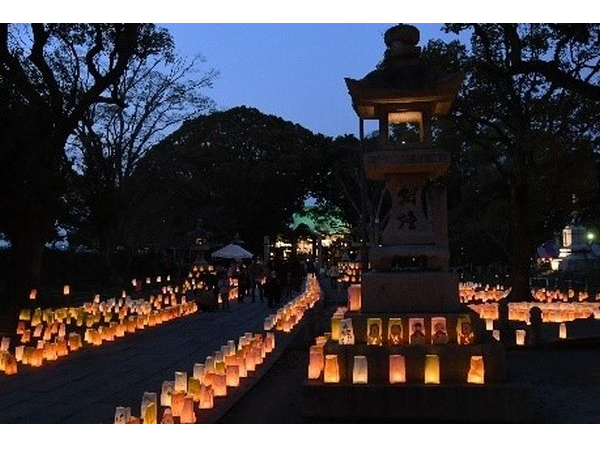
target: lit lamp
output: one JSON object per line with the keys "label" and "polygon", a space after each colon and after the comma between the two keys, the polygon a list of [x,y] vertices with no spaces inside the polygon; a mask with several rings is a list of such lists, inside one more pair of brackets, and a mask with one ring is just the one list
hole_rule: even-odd
{"label": "lit lamp", "polygon": [[114,419],[114,424],[127,424],[129,421],[131,417],[131,408],[129,407],[116,407]]}
{"label": "lit lamp", "polygon": [[165,408],[164,412],[163,413],[163,417],[161,421],[161,424],[174,424],[174,419],[173,417],[171,408]]}
{"label": "lit lamp", "polygon": [[391,384],[402,383],[406,383],[406,369],[405,356],[398,354],[390,354],[389,357],[389,381]]}
{"label": "lit lamp", "polygon": [[187,373],[185,372],[175,372],[175,389],[176,391],[180,391],[187,392]]}
{"label": "lit lamp", "polygon": [[174,390],[174,381],[164,381],[162,384],[160,400],[161,402],[161,406],[171,406],[172,402],[172,398],[171,397]]}
{"label": "lit lamp", "polygon": [[493,323],[493,319],[488,318],[488,319],[485,320],[486,324],[486,331],[491,331],[495,328],[493,328],[494,324]]}
{"label": "lit lamp", "polygon": [[215,373],[212,386],[215,397],[224,397],[227,395],[226,374],[217,374]]}
{"label": "lit lamp", "polygon": [[5,352],[9,351],[10,343],[10,337],[3,337],[0,342],[0,351],[5,351]]}
{"label": "lit lamp", "polygon": [[493,330],[492,334],[495,340],[500,341],[500,330]]}
{"label": "lit lamp", "polygon": [[341,318],[339,317],[334,316],[331,320],[331,339],[335,341],[338,341],[340,337],[341,331]]}
{"label": "lit lamp", "polygon": [[361,307],[361,284],[351,284],[348,288],[348,309],[353,312],[360,311]]}
{"label": "lit lamp", "polygon": [[21,345],[22,346],[16,346],[15,349],[15,358],[17,362],[21,362],[23,359],[24,351],[25,347]]}
{"label": "lit lamp", "polygon": [[196,423],[196,416],[194,410],[194,399],[190,396],[185,396],[183,407],[180,418],[180,424],[192,424]]}
{"label": "lit lamp", "polygon": [[567,337],[567,330],[566,323],[562,322],[564,323],[560,323],[559,328],[559,339],[566,339]]}
{"label": "lit lamp", "polygon": [[239,386],[239,379],[240,381],[239,372],[239,367],[236,365],[229,365],[227,366],[226,367],[226,385],[229,387],[235,387]]}
{"label": "lit lamp", "polygon": [[141,412],[140,416],[143,420],[143,424],[157,424],[157,417],[158,413],[157,408],[157,394],[153,392],[144,392],[141,405]]}
{"label": "lit lamp", "polygon": [[526,331],[521,329],[515,331],[516,343],[516,345],[522,346],[526,344],[525,343]]}
{"label": "lit lamp", "polygon": [[68,284],[63,286],[63,295],[66,296],[70,295],[70,286]]}
{"label": "lit lamp", "polygon": [[318,379],[324,367],[324,359],[323,346],[315,345],[310,347],[309,355],[308,378],[311,379]]}
{"label": "lit lamp", "polygon": [[324,383],[339,383],[340,379],[339,372],[339,367],[338,362],[337,355],[333,354],[333,355],[325,355],[324,374]]}
{"label": "lit lamp", "polygon": [[192,377],[188,379],[188,391],[187,389],[188,395],[189,395],[193,397],[194,401],[199,401],[200,396],[201,382],[197,379]]}
{"label": "lit lamp", "polygon": [[471,356],[470,363],[470,367],[467,378],[467,382],[473,384],[484,384],[484,361],[483,356],[478,355],[476,356]]}
{"label": "lit lamp", "polygon": [[4,371],[6,375],[12,375],[16,374],[18,370],[17,365],[17,361],[13,355],[9,354],[7,354],[4,361]]}
{"label": "lit lamp", "polygon": [[29,296],[29,300],[36,300],[37,296],[37,289],[31,289]]}
{"label": "lit lamp", "polygon": [[366,384],[368,381],[368,366],[366,356],[358,355],[354,357],[353,372],[353,384]]}
{"label": "lit lamp", "polygon": [[171,403],[172,413],[174,417],[179,417],[183,411],[184,401],[186,394],[184,391],[173,391],[171,395]]}
{"label": "lit lamp", "polygon": [[245,359],[241,356],[237,356],[236,359],[236,365],[238,366],[239,370],[239,377],[241,378],[245,378],[249,375],[247,373]]}
{"label": "lit lamp", "polygon": [[205,371],[205,365],[200,363],[196,363],[193,367],[193,377],[201,383],[203,382]]}
{"label": "lit lamp", "polygon": [[440,367],[439,356],[435,354],[427,354],[425,358],[425,363],[424,380],[425,384],[440,384]]}
{"label": "lit lamp", "polygon": [[205,386],[204,383],[201,387],[200,397],[199,404],[199,409],[212,409],[214,404],[213,393],[213,389],[209,386]]}

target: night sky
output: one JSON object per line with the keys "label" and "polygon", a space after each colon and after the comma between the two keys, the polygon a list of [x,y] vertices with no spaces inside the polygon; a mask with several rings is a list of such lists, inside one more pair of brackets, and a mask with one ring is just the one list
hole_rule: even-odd
{"label": "night sky", "polygon": [[[343,78],[361,78],[374,68],[382,58],[385,47],[382,34],[393,24],[165,24],[173,35],[178,53],[187,56],[202,54],[206,59],[205,67],[219,71],[219,76],[208,95],[214,99],[220,110],[240,105],[253,106],[266,113],[274,114],[302,125],[312,131],[334,136],[348,133],[357,134],[357,122]],[[434,37],[447,41],[454,39],[456,35],[445,34],[441,29],[442,24],[415,24],[421,31],[421,45]]]}

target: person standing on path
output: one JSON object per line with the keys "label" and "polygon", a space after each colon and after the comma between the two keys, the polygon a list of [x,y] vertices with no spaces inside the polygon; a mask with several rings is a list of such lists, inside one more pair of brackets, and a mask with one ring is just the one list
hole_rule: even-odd
{"label": "person standing on path", "polygon": [[229,297],[230,288],[230,284],[227,271],[223,271],[217,285],[222,304],[222,309],[230,310]]}

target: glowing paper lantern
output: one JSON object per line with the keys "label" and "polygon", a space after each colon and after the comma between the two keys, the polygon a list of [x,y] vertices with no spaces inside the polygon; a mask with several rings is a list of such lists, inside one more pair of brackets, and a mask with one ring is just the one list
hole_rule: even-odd
{"label": "glowing paper lantern", "polygon": [[331,320],[331,339],[335,341],[338,341],[340,337],[341,331],[341,317],[337,317],[333,316]]}
{"label": "glowing paper lantern", "polygon": [[15,358],[17,362],[22,362],[23,357],[24,353],[24,346],[16,346],[15,349]]}
{"label": "glowing paper lantern", "polygon": [[178,417],[182,414],[184,404],[184,400],[186,393],[182,391],[173,391],[171,395],[171,405],[172,413],[174,417]]}
{"label": "glowing paper lantern", "polygon": [[161,424],[174,424],[174,419],[173,417],[171,408],[165,408],[164,413],[163,411],[163,416],[161,420]]}
{"label": "glowing paper lantern", "polygon": [[175,389],[176,391],[180,391],[187,392],[187,373],[185,372],[175,372]]}
{"label": "glowing paper lantern", "polygon": [[194,410],[194,399],[190,396],[186,396],[184,399],[184,403],[180,418],[180,424],[191,424],[196,423],[196,416]]}
{"label": "glowing paper lantern", "polygon": [[366,356],[358,355],[354,357],[353,370],[353,384],[366,384],[368,381],[368,366]]}
{"label": "glowing paper lantern", "polygon": [[439,356],[435,354],[427,354],[425,360],[424,380],[425,384],[440,384],[440,367]]}
{"label": "glowing paper lantern", "polygon": [[322,346],[315,345],[310,347],[309,355],[308,378],[311,379],[318,379],[324,367],[324,354]]}
{"label": "glowing paper lantern", "polygon": [[0,351],[3,351],[8,352],[10,347],[10,337],[2,337],[1,341],[0,342]]}
{"label": "glowing paper lantern", "polygon": [[348,288],[348,307],[349,311],[355,312],[360,311],[361,307],[361,284],[351,284]]}
{"label": "glowing paper lantern", "polygon": [[201,383],[203,382],[204,378],[205,369],[205,365],[200,363],[195,363],[193,369],[193,377]]}
{"label": "glowing paper lantern", "polygon": [[522,346],[525,345],[526,330],[517,330],[515,331],[516,345]]}
{"label": "glowing paper lantern", "polygon": [[390,354],[389,357],[389,381],[391,384],[402,383],[406,383],[406,369],[405,356],[398,354]]}
{"label": "glowing paper lantern", "polygon": [[559,339],[566,339],[567,337],[567,330],[566,323],[562,322],[564,323],[560,323],[559,328]]}
{"label": "glowing paper lantern", "polygon": [[500,330],[493,330],[492,334],[495,340],[500,341]]}
{"label": "glowing paper lantern", "polygon": [[338,362],[337,355],[325,355],[324,374],[324,383],[339,383],[340,379]]}
{"label": "glowing paper lantern", "polygon": [[227,395],[226,374],[217,374],[215,373],[212,386],[215,397],[224,397]]}
{"label": "glowing paper lantern", "polygon": [[66,296],[70,295],[70,286],[68,285],[64,285],[63,288],[63,295]]}
{"label": "glowing paper lantern", "polygon": [[188,395],[192,396],[194,400],[195,401],[199,401],[200,396],[201,382],[195,378],[189,378],[188,381]]}
{"label": "glowing paper lantern", "polygon": [[226,385],[229,387],[235,387],[239,386],[239,367],[236,365],[230,365],[226,366]]}
{"label": "glowing paper lantern", "polygon": [[212,409],[214,404],[214,398],[213,400],[214,394],[212,388],[209,386],[202,385],[201,390],[199,404],[199,409]]}
{"label": "glowing paper lantern", "polygon": [[493,319],[488,319],[490,318],[486,319],[485,318],[486,325],[486,329],[487,331],[491,331],[495,328],[492,327],[494,326]]}
{"label": "glowing paper lantern", "polygon": [[120,407],[116,407],[114,419],[114,424],[128,424],[131,418],[131,408],[129,407],[124,407],[118,406]]}
{"label": "glowing paper lantern", "polygon": [[478,355],[476,356],[471,356],[470,363],[470,367],[467,378],[467,382],[473,384],[484,384],[484,361],[483,356]]}
{"label": "glowing paper lantern", "polygon": [[31,289],[29,296],[29,300],[36,300],[37,296],[37,289]]}
{"label": "glowing paper lantern", "polygon": [[163,381],[161,389],[161,394],[160,398],[161,406],[171,406],[172,402],[172,392],[173,394],[175,384],[174,381]]}
{"label": "glowing paper lantern", "polygon": [[140,416],[144,424],[157,424],[158,415],[157,394],[153,392],[144,392],[141,405],[141,412]]}

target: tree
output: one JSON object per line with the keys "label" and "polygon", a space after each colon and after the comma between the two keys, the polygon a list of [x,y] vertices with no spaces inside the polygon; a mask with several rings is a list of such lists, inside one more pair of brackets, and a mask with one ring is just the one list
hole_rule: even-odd
{"label": "tree", "polygon": [[116,86],[132,61],[145,58],[173,44],[166,31],[149,24],[33,24],[29,26],[0,24],[0,78],[2,82],[2,99],[0,143],[1,153],[0,169],[3,181],[0,193],[0,228],[11,242],[12,262],[7,287],[8,311],[12,313],[26,297],[28,289],[39,286],[43,245],[53,235],[56,223],[65,211],[65,190],[72,169],[65,150],[67,140],[92,105],[98,103],[123,105]]}
{"label": "tree", "polygon": [[323,181],[320,174],[322,156],[321,151],[330,144],[330,140],[321,135],[315,135],[305,128],[271,115],[266,115],[255,109],[242,106],[196,118],[189,121],[150,151],[135,173],[135,185],[140,188],[136,229],[138,239],[181,246],[200,218],[205,229],[222,241],[231,240],[237,233],[246,242],[248,247],[256,251],[261,249],[263,235],[274,235],[286,228],[294,213],[302,208],[305,199],[316,184]]}
{"label": "tree", "polygon": [[165,132],[172,131],[177,125],[209,110],[213,107],[211,100],[203,94],[204,89],[211,86],[216,72],[199,73],[197,67],[202,61],[198,56],[190,61],[174,56],[168,47],[165,52],[132,62],[115,88],[126,105],[98,104],[92,105],[77,128],[73,145],[75,158],[83,162],[82,175],[77,177],[77,191],[83,202],[76,216],[79,220],[78,228],[92,234],[93,242],[97,241],[105,276],[114,281],[117,277],[112,264],[114,249],[117,244],[126,245],[127,228],[132,224],[131,212],[136,199],[131,195],[134,191],[131,185],[132,176],[135,170],[148,151],[165,137]]}
{"label": "tree", "polygon": [[[451,24],[445,28],[451,32],[472,31],[471,50],[463,62],[467,77],[457,101],[452,119],[457,131],[464,136],[464,144],[454,150],[454,157],[461,160],[467,152],[483,151],[480,161],[485,160],[487,169],[495,173],[490,179],[498,183],[500,192],[507,192],[510,208],[508,238],[511,244],[512,283],[511,300],[530,299],[529,283],[530,261],[536,247],[553,232],[558,223],[563,222],[569,213],[569,197],[576,192],[584,205],[597,193],[593,151],[598,130],[599,107],[596,103],[600,69],[599,27],[595,25],[509,24]],[[559,161],[570,161],[569,166],[559,166]]]}

